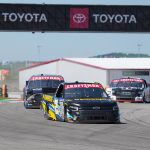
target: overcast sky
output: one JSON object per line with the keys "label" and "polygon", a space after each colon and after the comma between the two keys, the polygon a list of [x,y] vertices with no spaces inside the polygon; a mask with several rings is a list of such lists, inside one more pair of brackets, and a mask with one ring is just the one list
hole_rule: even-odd
{"label": "overcast sky", "polygon": [[[30,32],[24,33],[26,32],[0,32],[0,61],[9,61],[34,60],[38,61],[39,60],[44,61],[58,58],[75,57],[89,57],[101,54],[109,53],[114,52],[139,53],[143,53],[150,54],[150,33],[145,34],[143,33],[139,34],[137,33],[133,34],[121,33],[49,33],[37,33],[33,34]],[[100,4],[113,5],[150,5],[150,0],[0,0],[0,3],[34,3],[39,4],[43,3],[50,4],[95,4],[102,5]]]}

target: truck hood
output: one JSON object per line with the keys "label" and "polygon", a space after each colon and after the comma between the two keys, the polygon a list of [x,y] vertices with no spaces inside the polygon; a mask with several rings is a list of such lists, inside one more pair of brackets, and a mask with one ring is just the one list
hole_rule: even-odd
{"label": "truck hood", "polygon": [[98,100],[94,99],[95,100],[88,99],[82,100],[84,99],[71,99],[73,100],[69,100],[67,101],[68,105],[71,105],[84,107],[85,105],[85,107],[88,106],[92,107],[95,106],[116,106],[117,104],[117,102],[115,101],[113,101],[109,99],[105,99],[101,100],[97,99]]}

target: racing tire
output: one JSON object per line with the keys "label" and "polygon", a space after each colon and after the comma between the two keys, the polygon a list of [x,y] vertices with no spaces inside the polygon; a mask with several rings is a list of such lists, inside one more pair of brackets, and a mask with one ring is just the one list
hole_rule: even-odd
{"label": "racing tire", "polygon": [[24,101],[24,107],[25,109],[29,109],[26,105]]}
{"label": "racing tire", "polygon": [[150,101],[147,101],[147,98],[145,97],[145,93],[143,97],[143,102],[146,103],[150,103]]}
{"label": "racing tire", "polygon": [[121,124],[121,122],[119,118],[118,120],[113,123],[115,124]]}
{"label": "racing tire", "polygon": [[146,103],[145,97],[145,93],[143,96],[143,103]]}
{"label": "racing tire", "polygon": [[65,106],[64,111],[64,122],[68,122],[67,113],[67,108]]}

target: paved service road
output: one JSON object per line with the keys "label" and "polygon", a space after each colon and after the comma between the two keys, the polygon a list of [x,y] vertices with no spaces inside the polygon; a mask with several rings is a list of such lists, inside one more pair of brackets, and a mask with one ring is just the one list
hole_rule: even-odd
{"label": "paved service road", "polygon": [[44,119],[41,110],[37,109],[31,109],[27,110],[24,108],[22,103],[6,103],[0,105],[0,150],[118,150],[150,150],[150,104],[143,104],[121,103],[119,104],[121,111],[121,118],[122,124],[76,124],[60,122],[55,121],[51,121]]}

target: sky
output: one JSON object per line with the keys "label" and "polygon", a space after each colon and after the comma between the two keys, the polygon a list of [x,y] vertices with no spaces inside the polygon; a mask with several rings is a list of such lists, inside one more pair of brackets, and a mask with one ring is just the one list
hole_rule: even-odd
{"label": "sky", "polygon": [[[66,33],[68,32],[62,33],[55,32],[41,33],[21,32],[0,32],[0,61],[30,61],[28,60],[37,61],[44,61],[51,60],[59,58],[74,58],[78,57],[79,58],[84,57],[84,58],[113,52],[136,53],[142,53],[150,55],[150,33]],[[150,0],[0,0],[0,3],[22,3],[43,4],[41,3],[50,4],[80,4],[115,5],[146,5],[150,6]]]}

